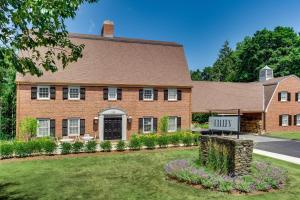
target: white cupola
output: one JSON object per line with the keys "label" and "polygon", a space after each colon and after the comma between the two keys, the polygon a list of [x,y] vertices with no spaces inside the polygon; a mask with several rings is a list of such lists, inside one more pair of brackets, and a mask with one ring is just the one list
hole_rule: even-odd
{"label": "white cupola", "polygon": [[259,81],[266,81],[274,78],[273,73],[273,69],[272,69],[266,65],[266,66],[261,69],[259,73]]}

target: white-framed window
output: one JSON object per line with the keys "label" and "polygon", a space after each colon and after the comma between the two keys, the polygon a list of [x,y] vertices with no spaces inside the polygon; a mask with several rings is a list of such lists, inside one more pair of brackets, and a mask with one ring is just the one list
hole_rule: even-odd
{"label": "white-framed window", "polygon": [[281,123],[282,121],[282,126],[288,126],[289,124],[289,115],[282,115],[282,119]]}
{"label": "white-framed window", "polygon": [[280,96],[281,96],[280,100],[284,102],[288,100],[288,92],[284,91],[282,92],[280,92]]}
{"label": "white-framed window", "polygon": [[296,93],[297,97],[297,101],[300,102],[300,92]]}
{"label": "white-framed window", "polygon": [[299,126],[300,126],[300,114],[297,114],[296,117],[296,125]]}
{"label": "white-framed window", "polygon": [[50,86],[38,86],[37,89],[37,99],[44,100],[49,100],[50,98]]}
{"label": "white-framed window", "polygon": [[74,118],[72,119],[68,119],[68,135],[71,136],[76,136],[80,135],[80,119]]}
{"label": "white-framed window", "polygon": [[37,137],[45,137],[50,136],[50,119],[37,119]]}
{"label": "white-framed window", "polygon": [[177,117],[172,116],[168,118],[168,132],[175,132],[177,129]]}
{"label": "white-framed window", "polygon": [[144,117],[143,120],[143,133],[149,133],[153,132],[153,118],[151,117]]}
{"label": "white-framed window", "polygon": [[79,100],[80,98],[80,87],[79,87],[71,86],[73,87],[68,87],[68,99],[71,100]]}
{"label": "white-framed window", "polygon": [[177,89],[171,88],[173,89],[168,89],[168,101],[177,101]]}
{"label": "white-framed window", "polygon": [[108,88],[108,100],[117,100],[117,88]]}
{"label": "white-framed window", "polygon": [[143,91],[143,100],[149,100],[149,101],[153,100],[154,97],[153,88],[144,88]]}

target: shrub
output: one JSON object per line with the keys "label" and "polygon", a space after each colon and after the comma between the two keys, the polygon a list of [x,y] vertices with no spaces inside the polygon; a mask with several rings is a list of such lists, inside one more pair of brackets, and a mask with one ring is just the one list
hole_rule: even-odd
{"label": "shrub", "polygon": [[200,142],[199,143],[200,135],[196,133],[192,135],[194,136],[193,137],[194,141],[193,139],[193,145],[198,146]]}
{"label": "shrub", "polygon": [[168,131],[168,118],[169,120],[168,116],[164,116],[160,119],[159,124],[159,129],[161,133],[167,133]]}
{"label": "shrub", "polygon": [[31,142],[32,152],[36,154],[42,154],[43,150],[41,139],[38,139],[34,140],[29,142]]}
{"label": "shrub", "polygon": [[219,191],[224,192],[229,192],[233,190],[233,182],[230,180],[221,179],[219,182],[218,189]]}
{"label": "shrub", "polygon": [[14,143],[14,147],[15,155],[18,157],[25,157],[31,155],[31,149],[30,145],[31,145],[30,143],[22,142],[16,142]]}
{"label": "shrub", "polygon": [[121,140],[117,143],[116,148],[116,150],[119,151],[124,151],[126,149],[126,145],[125,141]]}
{"label": "shrub", "polygon": [[72,149],[72,144],[66,142],[62,142],[64,143],[61,143],[61,154],[70,154]]}
{"label": "shrub", "polygon": [[132,135],[129,141],[128,148],[129,146],[130,150],[140,150],[142,146],[142,142],[140,138],[135,135]]}
{"label": "shrub", "polygon": [[100,143],[100,148],[101,146],[102,151],[106,152],[110,152],[112,148],[112,145],[110,141],[104,141]]}
{"label": "shrub", "polygon": [[156,143],[156,138],[157,136],[153,134],[148,134],[150,135],[145,135],[141,136],[142,144],[143,142],[144,146],[146,146],[147,149],[155,149]]}
{"label": "shrub", "polygon": [[85,150],[86,152],[91,153],[96,152],[96,150],[97,144],[95,140],[90,140],[92,141],[88,141],[85,146]]}
{"label": "shrub", "polygon": [[57,147],[56,143],[53,141],[49,139],[45,139],[40,141],[41,143],[42,148],[44,152],[48,155],[53,155],[53,154],[55,151]]}
{"label": "shrub", "polygon": [[170,143],[174,145],[174,146],[178,146],[180,144],[181,140],[181,134],[177,133],[174,133],[169,135],[169,139]]}
{"label": "shrub", "polygon": [[1,143],[0,146],[0,154],[1,158],[8,158],[13,157],[14,151],[14,147],[13,143],[9,142],[10,143]]}
{"label": "shrub", "polygon": [[164,134],[157,137],[157,144],[158,144],[160,148],[166,148],[167,147],[169,143],[169,139],[168,135]]}
{"label": "shrub", "polygon": [[81,152],[82,149],[84,145],[83,142],[78,141],[74,141],[76,142],[72,144],[72,150],[74,153],[78,153]]}
{"label": "shrub", "polygon": [[22,138],[20,139],[23,139],[27,141],[32,137],[36,135],[37,127],[37,120],[35,118],[27,117],[29,118],[25,118],[21,121],[20,126],[20,135]]}
{"label": "shrub", "polygon": [[191,146],[193,144],[194,140],[194,136],[190,133],[185,133],[182,137],[182,141],[185,146]]}

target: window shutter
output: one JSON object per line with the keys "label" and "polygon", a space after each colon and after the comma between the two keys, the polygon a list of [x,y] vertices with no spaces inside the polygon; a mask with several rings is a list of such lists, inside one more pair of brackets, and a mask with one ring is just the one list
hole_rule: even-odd
{"label": "window shutter", "polygon": [[294,115],[294,124],[296,127],[297,123],[297,115]]}
{"label": "window shutter", "polygon": [[177,90],[177,100],[182,100],[182,91],[181,90]]}
{"label": "window shutter", "polygon": [[103,100],[108,100],[108,88],[103,88]]}
{"label": "window shutter", "polygon": [[288,92],[287,95],[287,100],[290,101],[291,99],[291,93]]}
{"label": "window shutter", "polygon": [[123,89],[119,88],[117,90],[117,100],[122,100],[122,90]]}
{"label": "window shutter", "polygon": [[164,100],[167,101],[168,99],[168,90],[166,88],[164,91]]}
{"label": "window shutter", "polygon": [[143,131],[143,118],[139,118],[139,132],[142,133]]}
{"label": "window shutter", "polygon": [[31,87],[31,99],[37,99],[37,87]]}
{"label": "window shutter", "polygon": [[140,89],[139,92],[139,99],[140,101],[143,100],[143,89]]}
{"label": "window shutter", "polygon": [[56,90],[55,86],[51,86],[50,89],[50,99],[55,99],[56,97]]}
{"label": "window shutter", "polygon": [[50,119],[50,135],[51,137],[55,137],[55,119]]}
{"label": "window shutter", "polygon": [[156,89],[154,89],[154,100],[158,100],[158,90]]}
{"label": "window shutter", "polygon": [[157,118],[153,118],[153,132],[156,133],[157,131]]}
{"label": "window shutter", "polygon": [[67,136],[68,134],[68,120],[67,119],[63,119],[62,122],[62,136]]}
{"label": "window shutter", "polygon": [[181,117],[177,117],[177,130],[181,130]]}
{"label": "window shutter", "polygon": [[297,103],[298,99],[298,94],[300,92],[298,92],[296,93],[295,94],[295,100]]}
{"label": "window shutter", "polygon": [[288,118],[288,123],[290,127],[292,124],[292,115],[289,115]]}
{"label": "window shutter", "polygon": [[63,100],[69,99],[68,98],[68,89],[69,88],[65,87],[63,89]]}
{"label": "window shutter", "polygon": [[279,126],[282,126],[282,115],[279,115]]}
{"label": "window shutter", "polygon": [[85,119],[80,119],[80,135],[84,135],[85,133]]}
{"label": "window shutter", "polygon": [[281,92],[279,92],[278,95],[278,101],[281,101]]}
{"label": "window shutter", "polygon": [[85,100],[85,96],[86,90],[85,88],[80,88],[80,98],[81,100]]}

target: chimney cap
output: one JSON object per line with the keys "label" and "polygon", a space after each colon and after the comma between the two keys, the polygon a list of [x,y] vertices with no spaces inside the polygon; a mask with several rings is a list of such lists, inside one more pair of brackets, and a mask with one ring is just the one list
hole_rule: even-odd
{"label": "chimney cap", "polygon": [[106,20],[102,23],[105,24],[109,24],[114,25],[114,22],[110,20]]}

